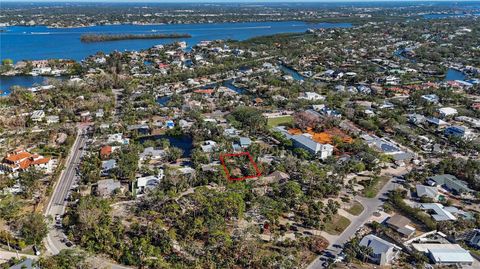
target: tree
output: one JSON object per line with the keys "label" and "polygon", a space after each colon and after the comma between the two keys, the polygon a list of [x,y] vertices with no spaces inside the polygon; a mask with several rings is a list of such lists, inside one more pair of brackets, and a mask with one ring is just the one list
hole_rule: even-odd
{"label": "tree", "polygon": [[20,219],[18,224],[19,226],[20,235],[25,239],[26,243],[31,244],[37,244],[41,242],[43,238],[47,235],[48,231],[47,223],[46,223],[44,218],[41,214],[37,213],[33,213],[26,215]]}
{"label": "tree", "polygon": [[64,249],[59,254],[52,256],[48,256],[43,257],[38,261],[38,265],[42,268],[57,269],[82,269],[93,268],[88,264],[86,263],[85,258],[86,260],[86,255],[84,252],[73,249]]}
{"label": "tree", "polygon": [[170,162],[176,162],[183,154],[183,150],[177,147],[171,147],[168,149],[167,158]]}
{"label": "tree", "polygon": [[33,194],[34,190],[36,190],[38,185],[38,180],[42,178],[45,174],[43,172],[34,168],[29,168],[28,170],[20,173],[18,179],[19,182],[21,186],[22,192],[23,195],[28,198],[31,198]]}

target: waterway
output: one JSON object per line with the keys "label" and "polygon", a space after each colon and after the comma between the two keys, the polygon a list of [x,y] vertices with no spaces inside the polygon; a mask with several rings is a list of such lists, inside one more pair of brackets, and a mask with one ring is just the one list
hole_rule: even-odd
{"label": "waterway", "polygon": [[299,81],[303,81],[305,79],[304,76],[303,76],[295,70],[287,66],[282,64],[281,66],[280,64],[280,69],[285,73],[288,75],[292,76],[293,79]]}
{"label": "waterway", "polygon": [[[311,23],[292,21],[285,22],[254,22],[232,23],[192,24],[146,25],[116,25],[75,28],[49,28],[45,26],[18,26],[4,27],[5,32],[0,33],[1,59],[9,58],[15,61],[24,60],[53,59],[69,59],[80,60],[99,51],[107,53],[114,51],[133,50],[145,49],[158,44],[164,44],[176,41],[186,41],[189,47],[203,40],[232,39],[237,40],[243,40],[254,37],[282,33],[289,33],[304,32],[310,28],[347,28],[353,26],[349,23]],[[116,34],[183,33],[190,34],[191,38],[147,40],[126,40],[103,42],[81,43],[80,36],[87,33],[94,34]]]}
{"label": "waterway", "polygon": [[156,140],[167,139],[170,143],[171,146],[174,146],[183,150],[183,156],[181,157],[190,157],[193,147],[193,141],[191,137],[186,135],[176,137],[164,135],[156,135],[154,136],[150,136],[139,138],[139,143],[143,143],[149,140]]}

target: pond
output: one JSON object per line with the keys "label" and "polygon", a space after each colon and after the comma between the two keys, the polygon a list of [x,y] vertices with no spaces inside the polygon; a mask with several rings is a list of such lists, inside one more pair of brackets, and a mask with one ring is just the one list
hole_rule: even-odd
{"label": "pond", "polygon": [[139,138],[138,141],[143,144],[144,142],[149,141],[155,141],[163,139],[167,139],[170,143],[171,146],[174,146],[183,150],[183,154],[182,157],[190,157],[193,147],[193,141],[191,137],[186,135],[176,137],[164,135],[155,135],[153,136],[148,136]]}
{"label": "pond", "polygon": [[160,105],[162,106],[166,106],[169,101],[171,100],[171,96],[167,95],[165,96],[164,96],[157,98],[156,102]]}
{"label": "pond", "polygon": [[446,75],[445,80],[446,81],[463,80],[467,79],[466,78],[466,74],[456,69],[450,68],[449,68]]}
{"label": "pond", "polygon": [[281,64],[280,67],[281,71],[293,77],[293,79],[299,81],[303,81],[305,78],[299,73],[295,70],[285,65]]}

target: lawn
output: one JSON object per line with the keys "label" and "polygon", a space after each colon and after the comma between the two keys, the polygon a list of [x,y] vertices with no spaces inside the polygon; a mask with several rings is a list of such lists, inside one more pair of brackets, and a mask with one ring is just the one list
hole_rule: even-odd
{"label": "lawn", "polygon": [[364,182],[364,184],[360,183],[364,186],[363,195],[368,198],[372,198],[376,197],[376,196],[382,187],[387,183],[390,178],[386,176],[380,176],[382,177],[373,178]]}
{"label": "lawn", "polygon": [[361,214],[363,212],[364,208],[359,202],[355,201],[354,202],[354,203],[350,208],[346,209],[346,211],[353,215],[357,216]]}
{"label": "lawn", "polygon": [[293,122],[293,117],[289,115],[285,116],[281,116],[279,117],[269,118],[267,119],[267,123],[268,127],[272,128],[282,124],[291,123]]}
{"label": "lawn", "polygon": [[350,224],[350,220],[340,215],[336,214],[337,215],[334,215],[331,221],[326,223],[324,231],[332,235],[338,235],[342,233]]}

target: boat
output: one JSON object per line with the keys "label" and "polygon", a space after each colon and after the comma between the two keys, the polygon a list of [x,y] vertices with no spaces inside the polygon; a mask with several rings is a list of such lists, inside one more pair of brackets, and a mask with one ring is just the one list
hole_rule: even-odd
{"label": "boat", "polygon": [[36,35],[46,35],[51,33],[49,32],[31,32],[31,34]]}

